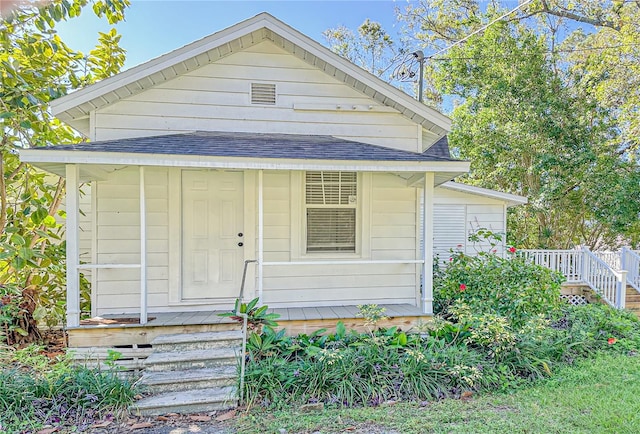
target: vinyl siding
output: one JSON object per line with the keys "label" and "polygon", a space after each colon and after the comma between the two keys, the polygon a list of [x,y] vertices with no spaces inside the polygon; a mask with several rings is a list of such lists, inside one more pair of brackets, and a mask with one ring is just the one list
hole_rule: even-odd
{"label": "vinyl siding", "polygon": [[[137,167],[130,167],[115,172],[105,181],[97,182],[96,193],[96,212],[97,216],[96,233],[97,263],[139,264],[140,256],[139,172]],[[168,183],[167,168],[149,168],[145,171],[147,219],[147,251],[148,303],[150,310],[156,309],[165,310],[168,303],[168,277],[169,271],[168,248]],[[140,304],[140,269],[101,269],[96,271],[95,290],[96,314],[138,312]]]}
{"label": "vinyl siding", "polygon": [[[345,264],[341,265],[277,265],[264,267],[264,302],[271,306],[310,306],[379,303],[416,303],[416,266],[412,264],[383,264],[359,265]],[[373,174],[369,185],[363,187],[370,189],[371,205],[358,208],[361,233],[370,233],[370,239],[361,245],[370,245],[370,251],[344,258],[348,260],[415,259],[416,210],[415,189],[407,187],[405,180],[389,174]],[[296,179],[294,174],[281,173],[264,175],[265,222],[264,232],[265,242],[264,261],[288,261],[291,257],[289,245],[295,242],[295,231],[302,231],[301,223],[302,210],[290,212],[288,197],[292,197],[290,178]],[[332,259],[330,255],[319,255],[307,254],[303,259],[311,262],[316,258],[323,260]],[[363,212],[370,212],[371,216],[362,216]],[[368,220],[370,228],[362,227]],[[297,206],[302,207],[301,197]],[[297,250],[294,244],[292,251]]]}
{"label": "vinyl siding", "polygon": [[[95,140],[157,135],[198,130],[327,135],[412,151],[421,150],[422,138],[415,124],[400,114],[387,108],[332,77],[279,48],[269,40],[186,73],[174,79],[95,111]],[[276,84],[276,105],[250,104],[250,88],[252,82]]]}

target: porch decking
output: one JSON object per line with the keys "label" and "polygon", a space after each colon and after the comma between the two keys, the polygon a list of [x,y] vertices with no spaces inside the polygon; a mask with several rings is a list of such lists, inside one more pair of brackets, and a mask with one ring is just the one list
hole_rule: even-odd
{"label": "porch decking", "polygon": [[[220,317],[219,314],[226,311],[196,311],[192,312],[169,312],[149,313],[149,320],[144,326],[131,320],[139,320],[138,314],[105,315],[101,318],[115,322],[104,324],[84,324],[68,330],[70,348],[128,346],[148,346],[155,337],[165,334],[190,333],[210,331],[218,331],[239,329],[238,323],[228,318]],[[363,318],[358,318],[359,308],[353,304],[345,306],[332,306],[285,308],[275,308],[268,311],[281,315],[278,320],[279,328],[285,328],[289,334],[309,333],[322,328],[332,329],[341,320],[348,328],[363,329]],[[407,329],[429,319],[429,315],[424,314],[419,307],[406,304],[385,304],[379,306],[385,309],[385,315],[390,318],[378,324],[383,327],[396,326]]]}

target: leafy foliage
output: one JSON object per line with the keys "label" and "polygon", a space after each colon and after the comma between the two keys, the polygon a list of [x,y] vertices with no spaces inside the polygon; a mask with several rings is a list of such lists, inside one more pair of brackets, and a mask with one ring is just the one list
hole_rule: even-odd
{"label": "leafy foliage", "polygon": [[380,23],[367,19],[358,28],[356,33],[343,26],[325,30],[323,34],[329,45],[332,51],[360,66],[372,73],[378,76],[387,76],[389,68],[401,53],[398,53],[393,40],[389,34],[383,28]]}
{"label": "leafy foliage", "polygon": [[[285,336],[285,331],[264,327],[262,333],[255,333],[249,338],[244,394],[250,403],[272,407],[293,403],[319,401],[338,406],[375,406],[385,402],[402,400],[419,401],[463,396],[480,391],[497,390],[509,391],[535,380],[553,375],[559,367],[604,351],[635,354],[640,350],[640,322],[633,314],[616,310],[607,305],[569,306],[560,303],[560,284],[563,277],[519,258],[515,248],[509,248],[509,258],[502,258],[492,253],[480,253],[476,258],[455,252],[450,263],[437,279],[436,303],[441,313],[411,332],[401,330],[396,327],[371,329],[364,333],[349,330],[339,321],[333,334],[321,329],[309,335]],[[378,318],[382,313],[373,305],[364,310],[365,318]],[[492,234],[486,230],[476,241]]]}
{"label": "leafy foliage", "polygon": [[247,316],[247,325],[249,330],[255,332],[260,332],[264,326],[271,327],[277,327],[277,323],[276,321],[280,316],[279,314],[266,312],[268,311],[268,305],[258,306],[259,298],[255,298],[247,303],[242,302],[240,299],[236,299],[235,305],[233,311],[218,314],[218,316],[230,318],[243,324],[243,316]]}
{"label": "leafy foliage", "polygon": [[41,354],[41,347],[29,346],[19,351],[0,347],[0,359],[3,367],[0,371],[0,432],[33,432],[46,425],[57,427],[74,426],[81,432],[103,416],[125,410],[133,401],[135,390],[130,382],[119,377],[115,371],[95,371],[72,364],[70,358],[59,358],[53,361]]}
{"label": "leafy foliage", "polygon": [[[398,21],[403,27],[407,48],[379,37],[376,52],[362,28],[356,33],[345,28],[329,29],[325,34],[332,50],[364,66],[372,62],[388,71],[401,58],[379,55],[384,52],[409,53],[420,47],[426,54],[424,81],[426,104],[452,106],[453,130],[449,138],[455,156],[472,161],[471,172],[464,182],[526,196],[530,204],[512,208],[509,217],[509,242],[531,248],[569,248],[580,244],[593,248],[640,244],[640,202],[632,199],[640,195],[639,137],[640,75],[640,3],[632,1],[551,0],[524,2],[512,11],[499,3],[476,0],[412,0],[396,8]],[[381,28],[371,35],[387,35]]]}
{"label": "leafy foliage", "polygon": [[467,255],[462,252],[452,252],[451,260],[444,270],[434,277],[434,312],[446,315],[448,308],[458,302],[462,302],[470,308],[473,315],[493,314],[508,317],[511,323],[519,327],[532,317],[540,314],[547,315],[558,308],[561,283],[564,277],[544,267],[533,264],[518,256],[515,251],[505,258],[491,252],[481,252],[476,256]]}
{"label": "leafy foliage", "polygon": [[[96,16],[105,17],[111,25],[123,19],[128,0],[53,0],[41,5],[31,2],[21,2],[0,21],[0,75],[3,79],[0,94],[0,126],[2,133],[0,140],[0,280],[5,289],[0,290],[0,295],[10,296],[16,305],[28,306],[27,315],[33,315],[36,307],[45,307],[45,319],[48,324],[58,323],[64,311],[65,257],[62,228],[59,219],[65,217],[60,208],[64,193],[64,180],[38,171],[20,161],[17,150],[24,148],[77,142],[81,139],[69,128],[53,117],[48,110],[48,103],[72,90],[109,76],[119,71],[124,62],[124,50],[118,46],[120,37],[114,29],[99,35],[97,46],[87,54],[72,49],[56,34],[55,27],[58,22],[76,17],[90,4]],[[82,280],[85,307],[87,302],[87,280]],[[35,337],[30,328],[24,338],[27,342]]]}

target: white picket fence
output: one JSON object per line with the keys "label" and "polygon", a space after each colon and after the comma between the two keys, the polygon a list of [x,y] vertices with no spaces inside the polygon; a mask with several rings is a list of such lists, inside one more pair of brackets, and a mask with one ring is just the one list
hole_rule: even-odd
{"label": "white picket fence", "polygon": [[600,295],[608,303],[617,308],[624,309],[625,303],[626,285],[630,285],[640,292],[640,253],[624,247],[620,252],[607,251],[593,252],[586,248],[570,250],[554,250],[530,249],[520,250],[519,254],[535,263],[561,273],[566,277],[568,283],[580,283],[588,285],[591,289]]}

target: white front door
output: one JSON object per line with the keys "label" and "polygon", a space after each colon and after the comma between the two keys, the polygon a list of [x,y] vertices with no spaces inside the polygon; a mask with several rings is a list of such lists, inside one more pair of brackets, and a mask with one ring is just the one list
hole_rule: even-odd
{"label": "white front door", "polygon": [[238,296],[244,257],[243,250],[243,173],[205,170],[183,170],[182,175],[182,220],[183,224],[182,259],[182,300],[192,300],[232,299]]}

